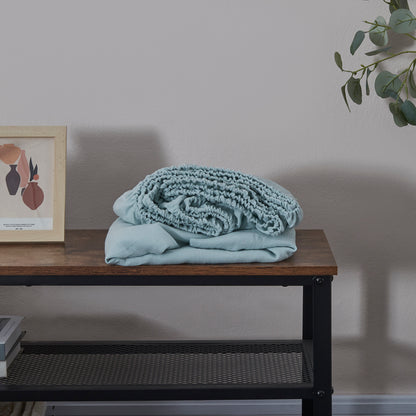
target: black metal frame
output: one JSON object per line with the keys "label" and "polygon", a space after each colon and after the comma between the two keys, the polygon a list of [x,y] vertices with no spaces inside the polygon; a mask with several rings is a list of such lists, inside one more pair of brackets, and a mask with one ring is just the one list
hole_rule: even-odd
{"label": "black metal frame", "polygon": [[0,385],[0,401],[56,400],[181,400],[192,399],[196,400],[225,399],[302,399],[302,416],[332,416],[332,391],[331,324],[331,288],[332,276],[158,276],[131,276],[127,275],[93,276],[29,276],[0,276],[0,285],[23,285],[27,286],[38,285],[62,285],[93,286],[97,285],[122,286],[150,285],[185,286],[303,286],[303,299],[302,340],[298,340],[304,347],[304,352],[312,368],[312,383],[268,385],[264,386],[259,385],[177,386],[160,386],[137,388],[137,386],[93,386],[77,386],[77,388],[62,386],[54,388],[46,386],[16,386],[4,384]]}
{"label": "black metal frame", "polygon": [[307,398],[302,399],[302,415],[317,415],[332,416],[332,355],[331,336],[332,332],[331,327],[331,290],[332,276],[316,276],[312,278],[312,286],[303,286],[303,313],[302,336],[303,340],[312,340],[313,385],[313,399]]}
{"label": "black metal frame", "polygon": [[182,275],[126,275],[122,274],[118,275],[116,273],[112,275],[34,275],[0,276],[0,286],[285,286],[305,286],[312,285],[314,276],[282,275],[261,275],[257,276],[249,275]]}

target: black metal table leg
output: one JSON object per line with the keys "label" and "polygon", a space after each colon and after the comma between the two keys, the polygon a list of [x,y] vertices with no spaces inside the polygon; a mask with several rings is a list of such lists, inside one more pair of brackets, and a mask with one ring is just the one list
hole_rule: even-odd
{"label": "black metal table leg", "polygon": [[[305,340],[312,340],[313,334],[313,318],[312,320],[313,311],[312,286],[308,286],[304,285],[303,288],[303,298],[302,321],[302,338]],[[302,416],[307,416],[313,414],[313,399],[302,399]]]}
{"label": "black metal table leg", "polygon": [[332,276],[319,276],[314,278],[312,287],[304,287],[303,312],[303,337],[308,340],[312,332],[313,357],[314,395],[314,399],[302,399],[302,416],[332,416],[332,359],[331,336],[331,286]]}
{"label": "black metal table leg", "polygon": [[332,276],[321,277],[314,277],[313,292],[313,363],[314,385],[313,415],[328,416],[332,416],[332,359],[331,336],[331,286]]}
{"label": "black metal table leg", "polygon": [[313,333],[313,326],[312,315],[313,311],[312,306],[312,286],[305,285],[303,288],[303,306],[302,329],[302,337],[305,341],[305,339],[312,339]]}

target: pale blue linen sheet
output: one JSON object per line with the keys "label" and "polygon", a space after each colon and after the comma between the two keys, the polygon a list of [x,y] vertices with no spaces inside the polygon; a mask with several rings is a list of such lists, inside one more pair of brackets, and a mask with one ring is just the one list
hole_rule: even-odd
{"label": "pale blue linen sheet", "polygon": [[225,263],[274,262],[283,260],[293,255],[296,250],[295,226],[302,219],[303,213],[297,201],[289,191],[274,182],[227,169],[209,168],[190,165],[161,169],[148,176],[131,190],[126,192],[115,201],[114,211],[119,217],[110,228],[105,243],[105,261],[109,264],[132,266],[146,264]]}
{"label": "pale blue linen sheet", "polygon": [[118,219],[110,227],[105,244],[106,262],[110,264],[128,266],[151,264],[166,264],[197,263],[204,264],[227,263],[274,262],[283,260],[294,254],[296,250],[295,231],[292,227],[277,236],[269,236],[256,230],[241,230],[215,237],[210,237],[185,231],[160,223],[133,225]]}

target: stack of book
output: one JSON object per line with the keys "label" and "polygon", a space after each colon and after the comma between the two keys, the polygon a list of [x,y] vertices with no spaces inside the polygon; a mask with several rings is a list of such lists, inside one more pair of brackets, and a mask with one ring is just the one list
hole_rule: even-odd
{"label": "stack of book", "polygon": [[0,377],[7,377],[7,370],[20,351],[21,350],[21,346],[20,342],[24,335],[24,331],[22,331],[21,324],[23,317],[21,316],[0,315]]}

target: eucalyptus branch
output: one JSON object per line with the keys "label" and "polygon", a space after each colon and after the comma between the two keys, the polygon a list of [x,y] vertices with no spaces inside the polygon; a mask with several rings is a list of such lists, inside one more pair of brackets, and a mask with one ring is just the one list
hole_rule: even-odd
{"label": "eucalyptus branch", "polygon": [[[382,16],[378,16],[374,21],[366,20],[362,22],[371,27],[366,31],[360,30],[356,32],[350,46],[350,52],[353,56],[366,38],[379,48],[366,52],[366,56],[373,56],[385,52],[391,48],[390,37],[392,32],[400,36],[409,38],[416,42],[416,18],[409,9],[408,0],[381,0],[388,5],[390,15],[388,21]],[[395,100],[389,103],[389,108],[395,123],[401,127],[409,124],[416,125],[416,107],[408,97],[416,98],[416,84],[413,76],[416,66],[416,58],[413,57],[405,69],[395,74],[385,70],[379,70],[374,83],[374,89],[377,95],[382,98],[391,98]],[[351,70],[343,67],[342,59],[340,53],[335,51],[335,61],[340,70],[350,74],[349,78],[341,88],[342,96],[350,112],[350,108],[347,98],[347,92],[350,99],[357,104],[362,104],[362,89],[360,84],[365,75],[365,94],[370,95],[369,77],[378,67],[380,63],[387,61],[394,61],[398,56],[416,54],[416,50],[402,50],[366,64],[361,63],[360,68]],[[399,95],[405,94],[404,102]]]}
{"label": "eucalyptus branch", "polygon": [[343,69],[341,70],[344,72],[348,72],[354,75],[357,75],[359,71],[364,71],[372,66],[376,65],[376,66],[380,63],[385,61],[396,57],[400,55],[411,53],[415,53],[416,55],[416,51],[402,51],[385,58],[381,59],[378,60],[368,65],[362,65],[361,68],[358,69],[354,71]]}
{"label": "eucalyptus branch", "polygon": [[366,20],[362,22],[365,22],[363,23],[369,24],[373,26],[374,26],[374,28],[378,27],[382,27],[386,29],[386,30],[390,30],[391,28],[391,27],[387,25],[381,24],[377,22],[376,21],[372,22]]}

